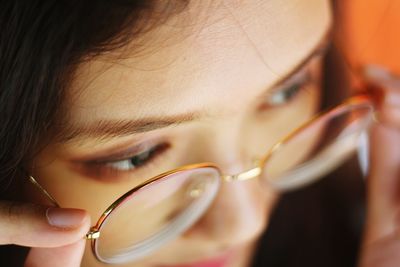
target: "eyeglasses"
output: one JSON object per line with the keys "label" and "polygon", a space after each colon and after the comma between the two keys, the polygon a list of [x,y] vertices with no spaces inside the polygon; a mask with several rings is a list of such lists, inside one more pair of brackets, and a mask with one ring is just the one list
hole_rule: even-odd
{"label": "eyeglasses", "polygon": [[[160,174],[135,187],[120,197],[107,208],[86,236],[91,242],[92,252],[99,261],[110,264],[119,264],[137,260],[153,252],[177,237],[192,226],[207,211],[217,194],[222,182],[235,182],[258,178],[262,187],[271,187],[279,191],[293,190],[310,183],[314,181],[336,168],[357,150],[362,136],[366,133],[374,118],[374,108],[371,99],[368,95],[359,95],[349,99],[336,107],[316,116],[277,143],[260,159],[256,161],[253,168],[241,173],[230,175],[222,174],[221,170],[213,163],[204,163],[188,165]],[[30,180],[53,204],[58,206],[56,201],[31,175]],[[136,226],[133,230],[132,224]]]}

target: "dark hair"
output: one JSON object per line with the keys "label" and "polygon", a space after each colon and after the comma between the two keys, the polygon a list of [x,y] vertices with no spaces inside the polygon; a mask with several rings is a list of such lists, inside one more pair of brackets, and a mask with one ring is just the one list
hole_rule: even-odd
{"label": "dark hair", "polygon": [[0,115],[0,188],[3,192],[15,178],[24,174],[21,171],[43,144],[43,140],[49,140],[53,123],[60,115],[60,107],[69,81],[76,67],[81,61],[121,47],[137,36],[151,29],[168,18],[172,13],[180,12],[188,2],[183,0],[167,1],[143,0],[40,0],[14,0],[12,1],[1,1],[0,8]]}

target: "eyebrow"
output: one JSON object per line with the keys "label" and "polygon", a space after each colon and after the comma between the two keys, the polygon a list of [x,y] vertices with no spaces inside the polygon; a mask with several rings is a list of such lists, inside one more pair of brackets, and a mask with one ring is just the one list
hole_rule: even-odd
{"label": "eyebrow", "polygon": [[[132,120],[99,120],[90,125],[78,127],[71,125],[62,127],[58,132],[56,139],[62,143],[72,142],[83,137],[90,138],[95,138],[102,139],[125,136],[147,132],[173,126],[177,126],[184,123],[201,119],[206,112],[202,111],[196,111],[183,114],[169,116],[149,117]],[[268,89],[277,87],[289,80],[292,76],[300,71],[315,57],[324,53],[329,45],[331,40],[331,30],[329,29],[324,35],[322,39],[309,55],[307,56],[291,70],[271,86]]]}
{"label": "eyebrow", "polygon": [[328,49],[331,43],[332,37],[332,33],[329,29],[322,39],[318,44],[312,51],[312,52],[301,61],[292,69],[286,74],[273,84],[270,88],[275,88],[280,86],[290,79],[291,77],[299,72],[314,59],[314,58],[325,54],[325,53]]}
{"label": "eyebrow", "polygon": [[204,112],[192,112],[173,116],[150,117],[134,120],[98,120],[92,125],[80,127],[68,126],[60,130],[56,138],[59,141],[64,143],[68,142],[72,142],[77,139],[84,137],[89,137],[101,139],[125,136],[147,132],[159,129],[178,125],[187,122],[198,120]]}

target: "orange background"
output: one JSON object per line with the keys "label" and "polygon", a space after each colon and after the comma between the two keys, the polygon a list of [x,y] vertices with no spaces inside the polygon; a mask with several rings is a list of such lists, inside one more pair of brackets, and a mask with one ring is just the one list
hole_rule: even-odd
{"label": "orange background", "polygon": [[338,29],[336,37],[352,66],[357,69],[366,64],[376,64],[381,65],[396,74],[400,76],[400,0],[338,0],[336,4],[338,8]]}

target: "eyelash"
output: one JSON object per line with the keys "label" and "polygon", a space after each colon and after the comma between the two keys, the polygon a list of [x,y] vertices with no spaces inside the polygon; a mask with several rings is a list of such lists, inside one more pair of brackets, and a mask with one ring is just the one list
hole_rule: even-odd
{"label": "eyelash", "polygon": [[272,93],[268,94],[266,101],[263,104],[262,109],[266,109],[271,108],[283,106],[290,103],[298,97],[309,85],[313,83],[313,78],[309,71],[305,74],[298,77],[295,77],[294,81],[289,82],[286,86],[283,86],[283,89],[274,90]]}
{"label": "eyelash", "polygon": [[[152,165],[154,166],[159,159],[163,157],[166,152],[170,149],[171,145],[167,143],[162,143],[153,146],[149,149],[143,151],[132,156],[123,159],[103,161],[95,163],[97,170],[97,176],[100,177],[109,176],[113,177],[121,175],[123,173],[134,173],[140,170],[144,170]],[[308,73],[301,78],[295,81],[276,91],[269,97],[276,97],[277,103],[266,103],[264,108],[271,108],[284,105],[289,103],[299,96],[302,90],[306,88],[308,84],[312,83],[311,75]],[[276,95],[280,93],[287,93],[289,97],[282,101],[281,96]],[[137,161],[136,164],[132,162]]]}
{"label": "eyelash", "polygon": [[[168,143],[164,142],[153,146],[149,149],[143,151],[132,156],[127,156],[122,159],[117,159],[103,160],[99,162],[89,162],[89,168],[92,174],[94,173],[95,177],[99,179],[103,179],[118,178],[120,175],[130,173],[135,173],[139,171],[144,170],[154,164],[155,164],[164,157],[167,152],[172,146]],[[133,161],[137,161],[137,163],[132,163]]]}
{"label": "eyelash", "polygon": [[108,166],[112,168],[118,169],[122,171],[128,171],[133,169],[137,169],[147,164],[146,163],[146,162],[153,159],[163,151],[165,150],[165,146],[161,145],[157,145],[149,149],[135,155],[134,156],[127,159],[112,162],[105,164]]}

